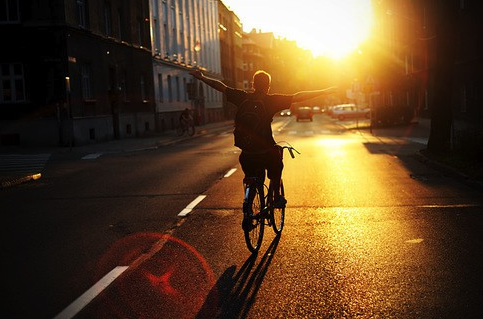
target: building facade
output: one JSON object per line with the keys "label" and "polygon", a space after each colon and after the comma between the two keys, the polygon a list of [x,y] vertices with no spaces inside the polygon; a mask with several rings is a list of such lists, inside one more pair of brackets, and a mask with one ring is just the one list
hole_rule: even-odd
{"label": "building facade", "polygon": [[[476,0],[453,0],[446,2],[449,9],[445,19],[441,19],[442,4],[436,0],[416,1],[412,0],[398,1],[384,1],[375,6],[377,23],[372,52],[368,55],[371,62],[370,71],[373,79],[371,90],[377,93],[378,102],[388,108],[401,106],[410,107],[418,115],[432,118],[443,110],[437,102],[436,82],[441,80],[437,73],[440,61],[447,53],[440,50],[440,43],[448,42],[454,52],[449,61],[447,76],[452,88],[449,113],[451,117],[453,143],[466,143],[464,139],[483,140],[483,82],[480,75],[483,68],[483,37],[479,31],[483,26],[483,21],[480,17],[483,13],[483,6]],[[441,31],[452,32],[452,40],[444,40],[450,36]]]}
{"label": "building facade", "polygon": [[46,1],[13,0],[3,2],[0,11],[0,29],[4,43],[9,44],[2,48],[0,60],[2,72],[0,133],[2,137],[2,144],[80,145],[118,138],[139,136],[151,133],[154,129],[153,82],[150,35],[149,30],[149,0],[117,0],[101,1],[79,0],[75,1],[57,0]]}
{"label": "building facade", "polygon": [[192,110],[196,124],[202,124],[223,119],[222,95],[216,91],[194,79],[188,72],[194,68],[199,68],[211,76],[220,79],[222,78],[221,70],[219,37],[218,32],[218,7],[216,1],[204,0],[151,0],[150,4],[151,28],[153,55],[152,61],[156,118],[157,127],[161,131],[173,129],[178,125],[179,116],[183,110],[187,108]]}
{"label": "building facade", "polygon": [[[243,37],[242,24],[240,20],[236,14],[224,5],[222,1],[218,1],[218,23],[220,43],[221,62],[222,76],[226,85],[241,89],[243,86],[243,70],[242,41]],[[223,102],[224,112],[225,119],[233,119],[235,115],[235,107],[224,100]]]}

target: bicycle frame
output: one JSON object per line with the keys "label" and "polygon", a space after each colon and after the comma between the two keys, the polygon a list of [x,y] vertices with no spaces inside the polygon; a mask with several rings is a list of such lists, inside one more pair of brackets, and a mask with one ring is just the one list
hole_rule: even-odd
{"label": "bicycle frame", "polygon": [[[284,221],[285,207],[281,208],[274,208],[274,201],[275,193],[271,180],[268,187],[264,184],[265,178],[265,172],[263,176],[247,177],[244,180],[244,191],[245,191],[243,208],[244,218],[242,225],[244,231],[245,239],[248,249],[253,253],[257,252],[260,248],[263,237],[265,225],[272,227],[276,235],[280,235],[283,229]],[[292,158],[295,157],[293,151],[299,152],[291,146],[280,146],[282,159],[284,149],[288,149]],[[280,179],[280,194],[284,195],[283,179]]]}
{"label": "bicycle frame", "polygon": [[184,132],[187,132],[189,136],[193,136],[195,132],[195,129],[193,120],[189,119],[191,120],[180,120],[180,122],[176,130],[177,131],[177,135],[180,136],[184,134]]}

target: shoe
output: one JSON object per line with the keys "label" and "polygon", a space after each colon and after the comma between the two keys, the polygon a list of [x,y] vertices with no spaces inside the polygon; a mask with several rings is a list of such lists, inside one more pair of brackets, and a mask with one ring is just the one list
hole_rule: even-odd
{"label": "shoe", "polygon": [[287,201],[283,196],[279,196],[279,197],[275,199],[274,204],[274,208],[280,208],[278,209],[285,208]]}

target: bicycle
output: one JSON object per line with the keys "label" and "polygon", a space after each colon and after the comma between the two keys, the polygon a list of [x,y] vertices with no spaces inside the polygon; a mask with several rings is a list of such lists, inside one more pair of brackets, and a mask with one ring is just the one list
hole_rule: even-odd
{"label": "bicycle", "polygon": [[178,136],[182,136],[186,131],[189,136],[193,136],[195,132],[195,128],[194,125],[193,120],[186,121],[184,120],[180,120],[180,122],[176,130]]}
{"label": "bicycle", "polygon": [[[244,218],[242,226],[243,226],[244,236],[247,247],[252,253],[256,253],[260,248],[263,238],[265,225],[272,227],[276,235],[279,236],[283,229],[285,218],[285,208],[274,208],[275,193],[271,180],[268,186],[265,183],[265,171],[262,176],[245,177],[244,182],[244,199],[243,210]],[[288,146],[280,146],[282,159],[284,149],[288,150],[292,158],[295,158],[293,151],[300,155],[300,153],[290,145]],[[283,182],[281,178],[280,183],[280,195],[285,196]]]}

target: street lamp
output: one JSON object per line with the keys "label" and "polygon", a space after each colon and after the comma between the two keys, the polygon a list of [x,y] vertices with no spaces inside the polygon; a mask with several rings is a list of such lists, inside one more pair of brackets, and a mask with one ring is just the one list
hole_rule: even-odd
{"label": "street lamp", "polygon": [[195,53],[195,66],[199,65],[198,64],[198,54],[201,50],[201,44],[199,40],[197,41],[196,42],[194,47]]}
{"label": "street lamp", "polygon": [[[200,93],[201,90],[199,81],[196,78],[193,84],[194,84],[194,107],[196,111],[196,115],[200,125],[204,122],[204,100],[203,102],[204,97]],[[198,61],[199,52],[201,51],[201,44],[199,40],[197,40],[194,47],[195,55],[194,67],[196,68],[200,68]]]}

